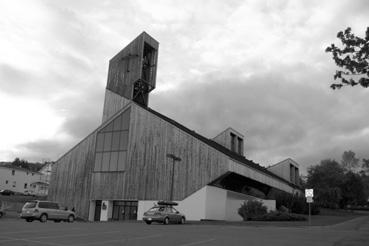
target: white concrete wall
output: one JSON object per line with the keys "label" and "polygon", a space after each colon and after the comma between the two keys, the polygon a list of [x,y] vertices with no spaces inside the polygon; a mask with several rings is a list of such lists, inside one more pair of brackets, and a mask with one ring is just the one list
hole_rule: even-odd
{"label": "white concrete wall", "polygon": [[212,186],[207,186],[205,187],[206,191],[206,204],[205,219],[214,220],[225,220],[226,218],[226,213],[225,215],[226,208],[227,194],[227,190],[222,189]]}
{"label": "white concrete wall", "polygon": [[206,186],[201,189],[197,191],[183,200],[179,202],[178,209],[181,212],[185,214],[186,218],[186,220],[193,220],[197,221],[199,220],[206,219],[206,200],[207,186]]}

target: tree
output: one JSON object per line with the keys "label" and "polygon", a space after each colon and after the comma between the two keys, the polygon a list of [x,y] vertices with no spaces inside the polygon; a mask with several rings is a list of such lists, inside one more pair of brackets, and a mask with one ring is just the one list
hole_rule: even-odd
{"label": "tree", "polygon": [[328,160],[322,160],[319,165],[313,166],[308,169],[307,186],[314,189],[314,197],[317,202],[323,207],[336,208],[338,207],[342,198],[341,193],[341,188],[345,177],[344,170],[340,164],[334,160]]}
{"label": "tree", "polygon": [[349,150],[350,151],[344,151],[344,154],[343,152],[341,163],[344,169],[348,171],[353,171],[358,167],[359,163],[359,159],[355,157],[355,153],[353,151]]}
{"label": "tree", "polygon": [[363,162],[362,165],[362,169],[366,175],[367,172],[368,174],[369,172],[369,159],[364,159],[363,157],[362,162]]}
{"label": "tree", "polygon": [[341,205],[342,207],[346,205],[361,205],[365,203],[366,199],[366,195],[364,191],[364,185],[360,176],[359,175],[352,172],[349,172],[345,174],[345,178],[343,183],[341,187],[342,195]]}
{"label": "tree", "polygon": [[334,80],[340,80],[340,82],[331,84],[331,89],[339,89],[344,86],[353,86],[360,85],[365,88],[369,87],[369,27],[367,27],[365,38],[361,38],[351,33],[351,29],[349,26],[345,31],[341,31],[337,34],[337,38],[339,38],[343,46],[341,49],[334,44],[332,44],[326,48],[325,52],[331,52],[333,57],[332,57],[338,67],[342,68],[344,70],[337,70],[334,76]]}

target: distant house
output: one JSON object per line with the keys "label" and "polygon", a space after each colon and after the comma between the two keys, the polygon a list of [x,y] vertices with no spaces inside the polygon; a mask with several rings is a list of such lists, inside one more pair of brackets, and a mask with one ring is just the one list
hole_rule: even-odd
{"label": "distant house", "polygon": [[0,165],[0,190],[6,189],[21,193],[30,192],[32,193],[35,188],[30,185],[42,181],[42,174],[39,172],[35,172],[25,169],[17,167],[7,164],[3,165]]}

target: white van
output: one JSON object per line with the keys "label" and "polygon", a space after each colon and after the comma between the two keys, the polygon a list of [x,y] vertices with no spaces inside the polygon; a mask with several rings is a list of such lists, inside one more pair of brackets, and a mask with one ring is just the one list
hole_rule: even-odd
{"label": "white van", "polygon": [[26,203],[23,207],[20,217],[28,222],[32,222],[34,220],[38,220],[43,223],[48,220],[52,220],[55,222],[65,221],[68,222],[74,222],[75,218],[75,214],[73,211],[61,208],[58,203],[47,201],[32,201]]}

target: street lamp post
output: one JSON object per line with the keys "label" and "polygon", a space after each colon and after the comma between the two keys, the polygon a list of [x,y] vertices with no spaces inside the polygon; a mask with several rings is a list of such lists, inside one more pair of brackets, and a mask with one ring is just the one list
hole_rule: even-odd
{"label": "street lamp post", "polygon": [[176,156],[173,154],[167,154],[166,157],[172,159],[173,163],[172,161],[172,172],[171,189],[170,200],[173,201],[173,192],[174,186],[173,188],[174,184],[174,170],[175,162],[178,161],[178,162],[181,161],[181,158]]}

